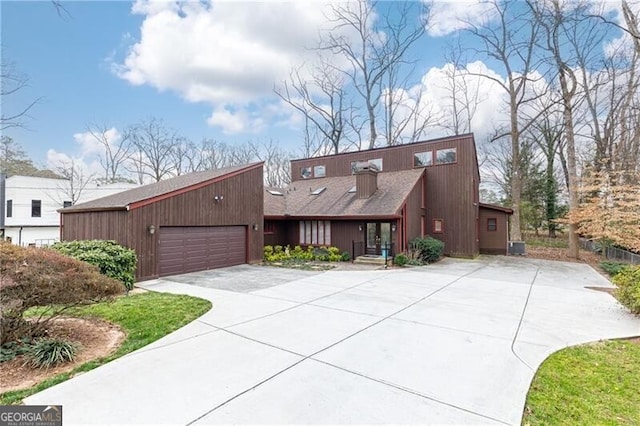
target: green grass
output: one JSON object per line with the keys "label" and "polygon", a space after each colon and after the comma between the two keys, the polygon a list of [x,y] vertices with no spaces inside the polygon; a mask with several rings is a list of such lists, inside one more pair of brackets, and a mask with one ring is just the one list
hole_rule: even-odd
{"label": "green grass", "polygon": [[640,344],[619,340],[584,345],[565,349],[552,355],[542,364],[535,377],[528,394],[523,422],[525,425],[640,425]]}
{"label": "green grass", "polygon": [[118,298],[114,302],[97,304],[81,308],[73,312],[72,316],[87,317],[96,317],[119,325],[127,334],[125,341],[114,353],[106,357],[87,362],[67,373],[62,373],[28,389],[7,392],[0,395],[0,405],[19,404],[23,398],[69,379],[78,373],[88,371],[149,344],[187,324],[206,312],[211,308],[211,303],[206,300],[189,296],[152,292],[145,293]]}

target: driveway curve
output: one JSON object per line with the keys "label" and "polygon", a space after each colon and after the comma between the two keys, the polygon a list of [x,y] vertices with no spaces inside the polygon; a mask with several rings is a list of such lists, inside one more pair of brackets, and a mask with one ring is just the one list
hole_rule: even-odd
{"label": "driveway curve", "polygon": [[548,355],[564,347],[601,339],[640,335],[640,319],[631,315],[608,294],[587,287],[612,287],[608,281],[587,265],[511,257],[484,257],[474,260],[447,259],[426,267],[387,270],[310,272],[277,270],[258,266],[242,266],[139,283],[149,290],[193,295],[213,301],[213,309],[192,323],[138,351],[25,399],[26,404],[63,404],[64,424],[169,424],[190,425],[232,423],[313,424],[321,423],[520,424],[527,391],[537,368]]}

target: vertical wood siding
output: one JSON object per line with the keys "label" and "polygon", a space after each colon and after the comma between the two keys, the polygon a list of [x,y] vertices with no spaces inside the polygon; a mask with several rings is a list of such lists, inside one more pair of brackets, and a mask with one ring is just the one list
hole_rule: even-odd
{"label": "vertical wood siding", "polygon": [[[62,235],[63,240],[88,239],[114,239],[119,243],[134,249],[138,256],[137,278],[142,279],[158,276],[158,240],[162,226],[217,226],[242,225],[247,227],[247,261],[252,262],[262,261],[264,240],[263,227],[263,168],[259,167],[233,177],[129,211],[89,212],[67,213],[62,215],[64,223]],[[154,225],[157,232],[151,236],[148,231],[149,225]],[[224,197],[220,202],[213,201],[216,195]],[[253,224],[258,224],[258,231],[253,230]]]}
{"label": "vertical wood siding", "polygon": [[[508,230],[508,222],[509,214],[496,210],[480,207],[480,216],[479,220],[480,236],[480,252],[484,254],[496,254],[507,255]],[[496,217],[497,223],[497,231],[487,231],[487,219]]]}

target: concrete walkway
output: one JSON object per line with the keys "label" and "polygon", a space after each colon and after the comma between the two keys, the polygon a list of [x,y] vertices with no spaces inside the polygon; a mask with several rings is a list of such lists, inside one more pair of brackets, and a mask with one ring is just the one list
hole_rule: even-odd
{"label": "concrete walkway", "polygon": [[171,424],[266,423],[291,424],[322,423],[519,424],[528,388],[538,366],[548,355],[567,346],[601,339],[640,335],[640,320],[627,312],[609,294],[584,288],[590,286],[611,287],[610,283],[587,265],[516,258],[484,257],[471,261],[447,259],[427,267],[395,270],[304,272],[258,267],[235,268],[145,282],[142,286],[152,290],[194,295],[212,300],[214,308],[194,322],[140,350],[26,399],[26,404],[63,404],[64,424]]}

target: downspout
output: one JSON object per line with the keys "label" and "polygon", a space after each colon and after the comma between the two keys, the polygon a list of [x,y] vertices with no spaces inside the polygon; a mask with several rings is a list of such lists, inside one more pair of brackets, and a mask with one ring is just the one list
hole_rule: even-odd
{"label": "downspout", "polygon": [[21,226],[19,230],[19,234],[18,245],[21,246],[22,246],[22,235],[23,227]]}

